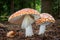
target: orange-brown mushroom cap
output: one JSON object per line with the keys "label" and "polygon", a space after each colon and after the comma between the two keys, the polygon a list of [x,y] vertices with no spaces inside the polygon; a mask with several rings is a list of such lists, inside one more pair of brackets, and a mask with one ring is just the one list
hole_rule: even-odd
{"label": "orange-brown mushroom cap", "polygon": [[8,20],[10,23],[19,24],[20,24],[21,20],[22,20],[21,17],[24,18],[21,16],[26,15],[30,15],[28,14],[33,15],[37,15],[41,14],[37,11],[33,9],[29,8],[25,8],[25,9],[20,10],[11,15]]}
{"label": "orange-brown mushroom cap", "polygon": [[55,20],[50,14],[46,13],[44,13],[40,14],[40,16],[41,18],[37,20],[36,19],[36,24],[39,25],[43,23],[48,22],[54,23],[55,21]]}

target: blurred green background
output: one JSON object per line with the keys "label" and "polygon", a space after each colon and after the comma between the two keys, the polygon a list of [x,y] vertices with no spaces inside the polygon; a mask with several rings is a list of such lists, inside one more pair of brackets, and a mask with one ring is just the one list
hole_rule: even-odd
{"label": "blurred green background", "polygon": [[60,6],[60,0],[0,0],[0,21],[7,21],[9,16],[13,13],[23,8],[32,8],[37,10],[42,13],[44,12],[48,12],[50,14],[54,17],[56,18],[54,19],[59,19],[60,17],[60,12],[59,14]]}

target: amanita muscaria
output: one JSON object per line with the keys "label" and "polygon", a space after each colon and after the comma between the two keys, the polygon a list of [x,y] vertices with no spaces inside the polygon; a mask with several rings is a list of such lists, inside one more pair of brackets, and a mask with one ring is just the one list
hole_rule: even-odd
{"label": "amanita muscaria", "polygon": [[36,25],[40,25],[39,31],[38,35],[44,34],[45,30],[46,32],[45,28],[46,30],[46,25],[50,24],[51,23],[55,23],[55,19],[49,14],[47,13],[44,13],[40,14],[40,16],[41,18],[37,20],[36,21]]}
{"label": "amanita muscaria", "polygon": [[[35,10],[30,8],[25,8],[20,10],[11,15],[8,20],[11,23],[18,24],[21,25],[21,27],[22,29],[25,29],[26,32],[25,32],[25,36],[32,36],[32,35],[35,35],[33,34],[32,24],[34,21],[40,18],[40,15],[39,15],[40,13],[38,11]],[[23,19],[22,19],[23,18]],[[21,21],[22,20],[22,21]]]}

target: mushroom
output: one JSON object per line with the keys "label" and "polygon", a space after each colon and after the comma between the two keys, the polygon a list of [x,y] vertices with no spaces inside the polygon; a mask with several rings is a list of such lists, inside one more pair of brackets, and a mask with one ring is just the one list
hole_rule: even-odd
{"label": "mushroom", "polygon": [[16,12],[9,17],[8,21],[11,23],[22,25],[21,26],[22,29],[25,29],[26,33],[25,31],[25,36],[30,36],[35,35],[33,33],[32,24],[34,21],[40,18],[40,15],[38,14],[41,14],[37,11],[33,9],[29,8],[26,8],[22,9]]}
{"label": "mushroom", "polygon": [[9,37],[14,37],[16,33],[13,31],[9,31],[6,36]]}
{"label": "mushroom", "polygon": [[46,32],[45,28],[46,30],[46,25],[50,25],[48,24],[56,22],[55,21],[55,20],[50,14],[46,13],[44,13],[40,14],[40,16],[41,18],[37,20],[36,21],[36,25],[40,25],[39,31],[38,35],[44,34],[45,30]]}

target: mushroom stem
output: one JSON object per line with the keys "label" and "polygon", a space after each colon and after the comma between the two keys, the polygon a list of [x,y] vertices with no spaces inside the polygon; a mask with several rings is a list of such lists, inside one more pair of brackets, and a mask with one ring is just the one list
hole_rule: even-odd
{"label": "mushroom stem", "polygon": [[39,33],[37,34],[41,35],[39,34],[44,34],[46,28],[46,24],[42,24],[41,26],[40,24]]}
{"label": "mushroom stem", "polygon": [[22,23],[22,27],[21,25],[22,29],[25,29],[26,33],[25,32],[26,36],[32,36],[33,35],[32,26],[31,24],[35,21],[28,15],[25,15],[24,19]]}
{"label": "mushroom stem", "polygon": [[39,29],[39,33],[37,34],[41,35],[39,34],[44,34],[44,33],[46,30],[46,25],[51,24],[48,22],[44,22],[46,23],[41,24]]}
{"label": "mushroom stem", "polygon": [[33,32],[32,25],[30,25],[24,30],[26,30],[25,34],[27,38],[27,36],[32,36],[33,34]]}
{"label": "mushroom stem", "polygon": [[22,23],[21,28],[24,29],[29,25],[33,23],[35,21],[29,16],[31,15],[25,15],[24,19]]}

